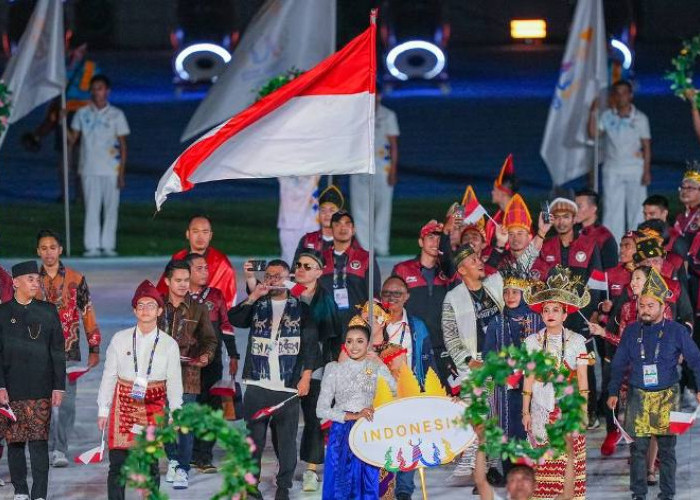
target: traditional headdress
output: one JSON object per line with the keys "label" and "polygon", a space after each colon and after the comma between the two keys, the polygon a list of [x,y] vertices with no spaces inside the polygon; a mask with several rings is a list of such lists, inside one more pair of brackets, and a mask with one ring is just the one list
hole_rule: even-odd
{"label": "traditional headdress", "polygon": [[649,274],[640,294],[640,297],[650,297],[663,304],[669,299],[671,293],[665,281],[658,271],[651,267]]}
{"label": "traditional headdress", "polygon": [[532,219],[528,209],[523,199],[519,194],[515,194],[511,199],[507,205],[504,212],[503,224],[506,229],[512,229],[521,228],[531,232]]}
{"label": "traditional headdress", "polygon": [[635,240],[636,246],[636,250],[633,259],[636,263],[640,263],[649,258],[662,257],[666,254],[663,244],[663,236],[657,232],[649,228],[645,228],[636,232],[637,236]]}
{"label": "traditional headdress", "polygon": [[523,298],[533,311],[541,313],[545,303],[552,302],[556,302],[563,305],[567,313],[572,313],[586,306],[590,301],[590,292],[580,276],[573,276],[570,269],[557,264],[551,271],[546,283],[538,282],[530,286],[524,293]]}
{"label": "traditional headdress", "polygon": [[474,254],[475,252],[474,248],[470,244],[466,244],[459,247],[456,251],[453,257],[453,262],[455,267],[459,267],[462,261],[468,257]]}
{"label": "traditional headdress", "polygon": [[509,266],[501,272],[504,284],[503,289],[515,289],[524,292],[530,288],[532,284],[532,281],[527,272],[519,267],[515,266]]}
{"label": "traditional headdress", "polygon": [[688,168],[685,172],[683,177],[683,181],[690,181],[696,184],[700,185],[700,163],[694,162],[690,164],[689,163]]}
{"label": "traditional headdress", "polygon": [[[382,303],[375,299],[373,302],[373,314],[374,320],[380,324],[384,324],[389,318],[389,314],[387,308],[383,307]],[[369,315],[369,309],[370,301],[368,301],[362,306],[356,306],[357,309],[360,310],[360,314],[353,317],[350,323],[357,321],[356,317],[362,320],[364,326],[369,326],[367,322],[363,317]],[[357,327],[357,324],[353,325]]]}
{"label": "traditional headdress", "polygon": [[494,183],[494,187],[499,190],[511,196],[515,193],[507,187],[503,185],[505,179],[514,175],[513,157],[510,153],[505,160],[502,166],[498,177]]}
{"label": "traditional headdress", "polygon": [[331,203],[335,205],[339,209],[337,210],[342,210],[344,206],[344,198],[341,191],[336,185],[331,185],[324,189],[319,196],[319,207],[325,203]]}
{"label": "traditional headdress", "polygon": [[160,307],[164,307],[164,302],[162,296],[158,291],[154,285],[148,280],[144,280],[137,288],[132,299],[132,307],[135,309],[139,300],[146,297],[154,299]]}
{"label": "traditional headdress", "polygon": [[562,197],[558,197],[553,200],[550,204],[550,213],[553,214],[559,212],[567,212],[571,213],[575,216],[578,212],[578,207],[575,202],[567,198]]}

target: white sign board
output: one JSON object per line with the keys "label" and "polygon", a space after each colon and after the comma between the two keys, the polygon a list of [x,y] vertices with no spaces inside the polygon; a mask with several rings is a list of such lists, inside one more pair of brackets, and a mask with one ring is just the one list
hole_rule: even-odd
{"label": "white sign board", "polygon": [[447,397],[431,396],[415,396],[396,400],[380,406],[375,410],[373,421],[362,419],[358,420],[352,429],[349,437],[351,449],[355,455],[365,462],[389,470],[412,470],[418,467],[431,467],[449,463],[460,453],[475,440],[476,436],[471,427],[462,425],[464,404]]}

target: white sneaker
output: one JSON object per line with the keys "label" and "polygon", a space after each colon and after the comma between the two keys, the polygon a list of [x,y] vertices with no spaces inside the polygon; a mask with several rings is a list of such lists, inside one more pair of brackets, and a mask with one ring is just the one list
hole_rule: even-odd
{"label": "white sneaker", "polygon": [[170,483],[174,482],[176,476],[176,472],[179,464],[177,460],[170,460],[168,466],[168,468],[165,479],[166,482]]}
{"label": "white sneaker", "polygon": [[306,470],[303,474],[303,479],[302,490],[305,492],[314,492],[318,490],[319,483],[319,479],[317,473],[312,470]]}
{"label": "white sneaker", "polygon": [[175,476],[173,483],[173,489],[188,489],[188,473],[184,470],[179,467],[176,471]]}
{"label": "white sneaker", "polygon": [[117,257],[119,254],[115,250],[111,249],[105,249],[102,254],[105,257]]}
{"label": "white sneaker", "polygon": [[15,499],[13,500],[30,500],[30,499],[29,495],[23,494],[15,494],[13,498]]}
{"label": "white sneaker", "polygon": [[56,468],[62,468],[67,467],[69,463],[67,458],[63,452],[58,451],[54,451],[52,459],[52,466]]}
{"label": "white sneaker", "polygon": [[83,253],[83,257],[90,258],[94,258],[101,257],[102,255],[101,251],[98,249],[94,249],[92,250],[88,250]]}

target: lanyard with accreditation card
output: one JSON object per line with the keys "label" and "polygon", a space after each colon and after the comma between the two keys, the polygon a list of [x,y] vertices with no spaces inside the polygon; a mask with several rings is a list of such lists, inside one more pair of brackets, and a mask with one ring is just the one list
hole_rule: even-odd
{"label": "lanyard with accreditation card", "polygon": [[640,356],[642,361],[643,375],[643,383],[645,388],[650,388],[658,386],[658,370],[657,363],[660,350],[661,341],[664,334],[663,329],[659,331],[656,344],[653,363],[649,364],[646,363],[646,354],[643,339],[643,326],[640,330],[640,334],[638,338],[638,342],[640,345]]}
{"label": "lanyard with accreditation card", "polygon": [[136,328],[134,328],[132,339],[132,351],[134,367],[135,379],[133,383],[131,395],[132,398],[141,401],[145,399],[148,381],[152,368],[153,360],[157,344],[159,340],[160,330],[157,331],[156,335],[150,355],[146,376],[142,377],[139,376],[137,355],[136,348]]}

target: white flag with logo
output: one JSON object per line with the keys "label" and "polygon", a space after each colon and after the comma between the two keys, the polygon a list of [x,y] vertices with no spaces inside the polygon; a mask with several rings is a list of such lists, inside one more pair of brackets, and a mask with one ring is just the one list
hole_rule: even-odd
{"label": "white flag with logo", "polygon": [[[21,38],[16,52],[11,58],[2,77],[10,91],[11,109],[8,123],[15,123],[41,104],[61,94],[65,85],[64,30],[62,0],[39,0]],[[6,132],[0,139],[0,145],[4,139]]]}
{"label": "white flag with logo", "polygon": [[592,167],[592,150],[588,144],[587,125],[590,105],[599,95],[602,89],[607,86],[607,51],[602,0],[578,1],[576,8],[548,117],[540,153],[549,170],[554,185],[561,185],[590,171]]}
{"label": "white flag with logo", "polygon": [[227,120],[252,104],[256,98],[256,92],[270,79],[291,69],[308,70],[335,51],[336,23],[336,0],[300,0],[296,1],[280,0],[268,0],[260,9],[244,33],[240,43],[234,50],[232,59],[223,74],[219,77],[195,112],[182,135],[181,140],[185,141]]}

